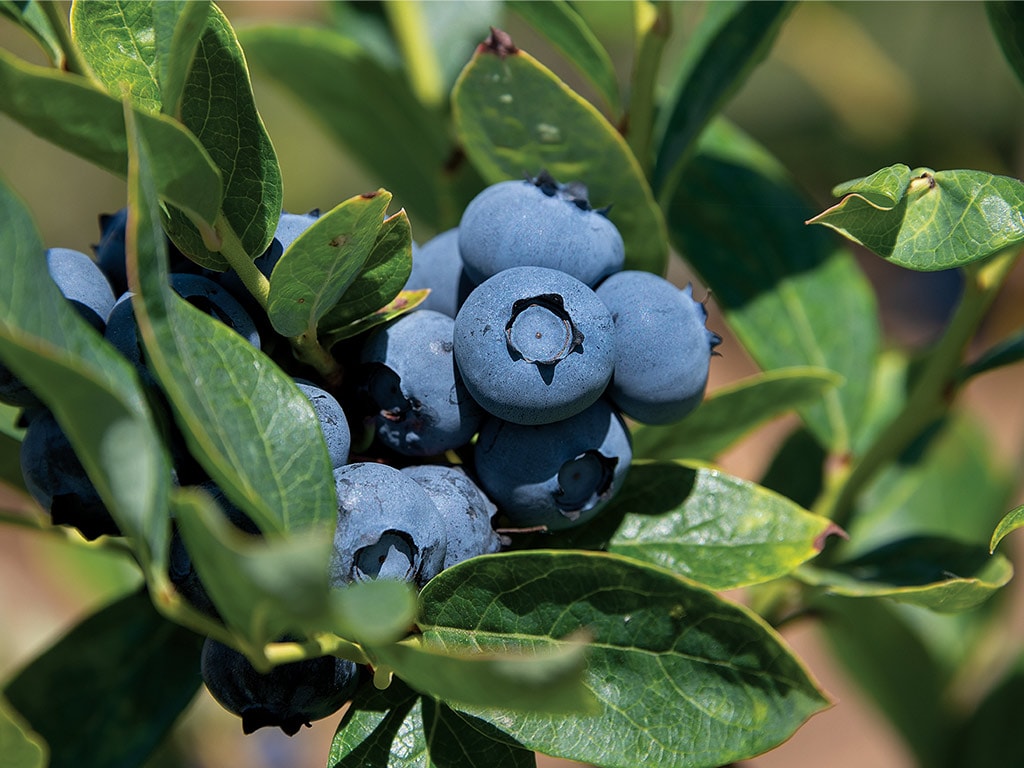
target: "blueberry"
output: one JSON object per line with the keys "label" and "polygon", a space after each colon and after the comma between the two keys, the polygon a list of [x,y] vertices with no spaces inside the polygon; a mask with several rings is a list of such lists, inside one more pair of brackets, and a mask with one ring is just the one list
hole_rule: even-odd
{"label": "blueberry", "polygon": [[345,465],[333,471],[338,501],[338,516],[331,566],[331,582],[335,586],[378,578],[389,578],[408,581],[421,587],[443,568],[446,548],[445,526],[438,510],[425,491],[413,480],[391,466],[368,462]]}
{"label": "blueberry", "polygon": [[280,665],[265,674],[259,673],[242,653],[207,637],[204,643],[201,656],[201,676],[209,692],[226,709],[241,717],[243,733],[249,734],[262,727],[278,727],[290,737],[312,722],[332,715],[351,699],[359,685],[359,668],[351,661],[330,656],[326,656]]}
{"label": "blueberry", "polygon": [[116,294],[121,294],[128,290],[126,266],[126,238],[127,208],[122,208],[112,214],[100,214],[99,219],[101,235],[99,243],[93,247],[98,265],[107,277]]}
{"label": "blueberry", "polygon": [[456,317],[454,329],[455,358],[471,396],[488,412],[505,420],[523,424],[540,424],[565,419],[583,410],[599,398],[611,378],[614,361],[614,334],[611,314],[589,287],[565,273],[541,267],[516,267],[502,271],[473,290]]}
{"label": "blueberry", "polygon": [[468,443],[477,430],[481,416],[480,408],[469,395],[456,368],[453,347],[454,320],[446,315],[428,310],[416,310],[377,330],[368,337],[362,352],[367,391],[376,408],[375,423],[378,438],[386,445],[403,455],[416,456],[436,455]]}
{"label": "blueberry", "polygon": [[420,465],[403,468],[401,472],[416,481],[428,494],[443,518],[447,535],[447,549],[443,567],[447,568],[475,556],[498,552],[501,546],[501,539],[492,527],[491,521],[497,508],[460,468],[438,465]]}
{"label": "blueberry", "polygon": [[338,468],[347,463],[351,444],[351,434],[346,416],[341,406],[335,398],[325,390],[305,380],[296,380],[297,386],[312,404],[317,415],[333,468]]}
{"label": "blueberry", "polygon": [[[193,565],[191,558],[175,525],[172,534],[170,544],[168,568],[170,580],[182,597],[197,610],[211,617],[219,618],[219,613],[216,609]],[[241,532],[255,536],[260,534],[259,529],[251,519],[228,499],[220,488],[210,480],[199,485],[210,495],[229,522]]]}
{"label": "blueberry", "polygon": [[102,535],[119,535],[120,531],[78,458],[69,440],[51,412],[39,408],[29,423],[21,444],[20,461],[26,488],[35,500],[50,513],[53,524],[75,526],[90,541]]}
{"label": "blueberry", "polygon": [[199,275],[184,273],[174,273],[170,275],[171,288],[191,304],[233,329],[259,350],[260,338],[253,319],[237,299],[224,288],[212,279]]}
{"label": "blueberry", "polygon": [[420,305],[419,309],[437,311],[454,318],[474,285],[465,273],[458,247],[458,228],[453,228],[437,235],[413,251],[412,270],[403,289],[410,290],[429,288],[431,292]]}
{"label": "blueberry", "polygon": [[707,313],[703,305],[693,299],[691,285],[681,289],[655,274],[638,271],[625,271],[609,277],[597,290],[597,294],[610,310],[615,322],[616,357],[614,374],[609,393],[612,400],[625,414],[638,421],[649,424],[666,424],[674,422],[689,414],[702,401],[708,378],[710,357],[722,338],[705,327]]}
{"label": "blueberry", "polygon": [[572,418],[550,424],[534,426],[512,424],[496,419],[485,420],[475,447],[475,465],[481,486],[515,527],[545,526],[549,531],[579,526],[589,521],[605,507],[624,481],[632,456],[629,435],[620,417],[603,398]]}
{"label": "blueberry", "polygon": [[606,216],[590,207],[585,186],[579,183],[558,184],[545,172],[535,178],[524,181],[503,181],[488,187],[468,204],[460,221],[458,243],[466,273],[477,284],[505,269],[518,266],[541,266],[563,271],[593,287],[604,277],[622,269],[624,261],[624,245],[618,229]]}

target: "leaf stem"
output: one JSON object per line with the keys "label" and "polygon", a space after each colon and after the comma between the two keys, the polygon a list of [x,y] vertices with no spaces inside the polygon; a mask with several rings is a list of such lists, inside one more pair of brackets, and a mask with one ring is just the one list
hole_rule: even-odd
{"label": "leaf stem", "polygon": [[661,3],[653,7],[647,3],[636,3],[634,7],[639,44],[632,74],[626,136],[629,146],[648,177],[654,162],[652,150],[655,115],[655,96],[656,80],[664,48],[671,33],[672,20],[670,3]]}
{"label": "leaf stem", "polygon": [[359,645],[343,639],[333,634],[319,634],[307,642],[277,642],[268,644],[264,649],[265,657],[271,665],[275,666],[327,655],[335,656],[349,660],[359,664],[369,664],[369,659]]}
{"label": "leaf stem", "polygon": [[847,527],[854,513],[854,504],[860,493],[882,468],[896,457],[931,423],[947,411],[958,390],[957,373],[967,346],[1020,254],[1016,252],[1003,252],[981,265],[969,265],[964,268],[965,280],[964,294],[943,336],[928,355],[903,408],[884,429],[860,459],[852,462],[839,457],[829,474],[825,491],[815,505],[814,511],[830,518],[843,528]]}
{"label": "leaf stem", "polygon": [[[230,225],[221,211],[215,222],[213,235],[219,238],[218,251],[237,274],[246,288],[256,300],[265,312],[267,308],[269,296],[269,280],[255,265],[253,256],[247,253],[239,238]],[[203,233],[205,238],[210,233]]]}
{"label": "leaf stem", "polygon": [[66,71],[91,78],[91,72],[70,34],[68,25],[65,15],[62,11],[62,4],[48,1],[39,3],[57,38],[64,55],[64,60],[60,66]]}
{"label": "leaf stem", "polygon": [[341,365],[321,343],[314,329],[289,339],[296,359],[314,368],[323,378],[331,391],[335,391],[340,387],[343,377],[343,369]]}

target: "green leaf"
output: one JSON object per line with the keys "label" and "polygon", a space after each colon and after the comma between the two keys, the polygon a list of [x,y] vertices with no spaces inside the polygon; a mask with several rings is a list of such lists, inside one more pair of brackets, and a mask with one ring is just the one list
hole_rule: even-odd
{"label": "green leaf", "polygon": [[989,20],[990,26],[1002,50],[1004,56],[1019,80],[1024,84],[1024,10],[1017,3],[994,0],[989,0],[985,5]]}
{"label": "green leaf", "polygon": [[460,76],[451,95],[455,127],[469,158],[490,184],[546,169],[560,182],[579,181],[586,185],[591,203],[598,208],[611,205],[608,216],[618,228],[625,242],[626,268],[664,273],[667,256],[665,222],[639,165],[620,133],[592,106],[535,59],[519,49],[509,52],[481,46]]}
{"label": "green leaf", "polygon": [[393,300],[373,313],[356,321],[330,331],[322,339],[323,346],[328,349],[341,340],[353,337],[392,320],[417,308],[426,298],[429,293],[430,289],[419,289],[400,292]]}
{"label": "green leaf", "polygon": [[998,344],[985,351],[974,361],[961,369],[957,377],[958,381],[962,383],[975,376],[988,372],[997,368],[1014,364],[1024,360],[1024,329],[1021,329]]}
{"label": "green leaf", "polygon": [[156,32],[156,63],[162,111],[166,114],[177,116],[180,111],[180,104],[195,53],[209,18],[211,3],[207,0],[159,0],[153,4],[153,19]]}
{"label": "green leaf", "polygon": [[279,26],[250,28],[240,33],[250,62],[259,73],[286,88],[328,132],[330,136],[348,149],[402,204],[429,222],[457,221],[467,200],[451,199],[451,161],[455,150],[442,116],[416,100],[403,73],[384,68],[369,51],[340,34],[325,28]]}
{"label": "green leaf", "polygon": [[133,367],[95,332],[59,291],[45,267],[45,249],[28,211],[5,184],[0,183],[0,250],[4,255],[7,279],[0,280],[0,357],[52,410],[121,531],[127,534],[145,569],[162,570],[169,534],[165,511],[170,478],[170,462]]}
{"label": "green leaf", "polygon": [[149,112],[161,112],[161,98],[159,81],[155,66],[156,56],[156,37],[153,22],[155,2],[127,2],[123,0],[106,0],[102,2],[85,2],[74,0],[71,7],[71,24],[72,38],[87,62],[92,73],[105,85],[108,92],[116,96],[128,95],[133,105]]}
{"label": "green leaf", "polygon": [[987,542],[993,529],[1010,500],[1016,480],[998,466],[989,435],[965,414],[955,414],[929,430],[895,461],[885,468],[862,494],[849,529],[850,541],[842,546],[842,557],[850,557],[906,536],[927,534],[978,543]]}
{"label": "green leaf", "polygon": [[416,612],[416,599],[413,588],[405,582],[386,579],[379,579],[332,589],[333,621],[337,632],[344,637],[369,645],[378,645],[393,642],[404,636],[414,623]]}
{"label": "green leaf", "polygon": [[5,697],[0,696],[0,768],[46,768],[48,761],[48,746],[37,734],[32,733],[22,719],[10,706]]}
{"label": "green leaf", "polygon": [[616,72],[610,56],[575,8],[564,0],[542,3],[519,0],[507,0],[506,6],[524,19],[538,32],[546,37],[595,87],[612,114],[617,115],[622,109]]}
{"label": "green leaf", "polygon": [[326,313],[319,322],[320,332],[331,331],[362,320],[390,304],[398,295],[408,280],[412,267],[412,250],[411,229],[407,215],[403,210],[385,220],[374,244],[359,273],[344,292],[342,300]]}
{"label": "green leaf", "polygon": [[355,281],[374,247],[391,197],[390,193],[382,189],[376,192],[350,198],[319,218],[292,243],[275,266],[271,275],[267,312],[275,330],[283,336],[292,337],[304,334],[314,337],[320,319],[336,305],[350,285]]}
{"label": "green leaf", "polygon": [[105,768],[142,765],[195,695],[200,685],[199,664],[202,637],[162,618],[154,609],[146,592],[140,592],[119,600],[85,619],[14,677],[4,690],[11,703],[50,746],[50,768]]}
{"label": "green leaf", "polygon": [[913,751],[922,766],[941,765],[940,759],[948,745],[948,727],[944,701],[948,674],[937,662],[928,648],[889,605],[881,601],[831,597],[815,603],[815,609],[821,612],[824,633],[836,657],[848,671],[850,679],[867,694]]}
{"label": "green leaf", "polygon": [[495,710],[555,714],[585,711],[593,708],[593,698],[581,681],[585,660],[582,638],[548,646],[507,648],[498,652],[474,647],[472,639],[453,640],[442,633],[429,635],[420,642],[416,640],[392,645],[375,646],[366,650],[374,661],[390,670],[412,688],[424,694],[463,706],[487,708],[492,714]]}
{"label": "green leaf", "polygon": [[452,650],[472,648],[485,653],[533,651],[562,647],[581,631],[591,634],[584,680],[601,706],[596,713],[555,716],[508,713],[456,707],[493,724],[528,749],[612,768],[635,768],[641,756],[644,765],[717,766],[758,754],[782,742],[809,716],[827,706],[826,699],[772,630],[751,612],[664,570],[605,553],[530,551],[474,558],[440,573],[421,592],[421,621],[424,643]]}
{"label": "green leaf", "polygon": [[59,39],[54,32],[51,24],[42,8],[43,3],[39,0],[0,0],[0,15],[8,18],[20,26],[34,38],[55,66],[64,60],[64,53]]}
{"label": "green leaf", "polygon": [[802,408],[800,413],[817,438],[836,453],[847,451],[863,413],[880,337],[875,300],[869,283],[850,252],[837,248],[826,232],[802,226],[809,209],[779,166],[762,148],[728,124],[718,122],[702,138],[699,150],[688,165],[665,212],[673,242],[710,288],[735,335],[764,371],[801,364],[830,369],[845,378],[842,386],[828,391],[818,405]]}
{"label": "green leaf", "polygon": [[[256,107],[244,54],[227,19],[216,5],[211,5],[206,27],[199,41],[181,97],[180,121],[192,131],[209,153],[225,180],[221,210],[223,216],[221,238],[238,241],[243,251],[252,258],[259,256],[272,241],[282,209],[282,179],[275,151]],[[228,263],[222,255],[209,249],[195,226],[181,212],[171,209],[165,223],[168,235],[183,252],[202,266],[219,271],[227,269]]]}
{"label": "green leaf", "polygon": [[709,121],[746,80],[749,75],[767,56],[792,4],[784,2],[717,2],[708,4],[705,15],[691,37],[674,84],[662,110],[656,132],[661,138],[652,183],[663,199],[671,199],[700,134]]}
{"label": "green leaf", "polygon": [[394,681],[385,691],[378,691],[369,686],[363,688],[344,717],[335,735],[328,762],[328,768],[363,768],[370,765],[382,768],[470,768],[487,766],[493,768],[530,768],[536,764],[533,753],[507,743],[507,738],[488,723],[452,709],[433,699],[421,698],[399,681]]}
{"label": "green leaf", "polygon": [[811,508],[819,497],[823,489],[824,473],[827,455],[823,447],[809,431],[803,428],[798,428],[789,435],[777,451],[760,482],[762,486],[785,496],[804,508]]}
{"label": "green leaf", "polygon": [[989,549],[990,553],[994,552],[998,545],[1006,535],[1024,526],[1024,504],[1009,512],[1000,521],[992,535]]}
{"label": "green leaf", "polygon": [[663,567],[719,591],[770,581],[787,574],[820,552],[828,536],[839,531],[829,520],[806,512],[789,500],[755,484],[728,475],[717,470],[663,462],[634,464],[621,490],[604,513],[611,521],[622,519],[610,542],[609,551]]}
{"label": "green leaf", "polygon": [[833,193],[844,196],[841,202],[807,221],[829,227],[893,263],[918,271],[933,271],[962,266],[985,258],[1024,241],[1024,185],[1016,179],[970,170],[933,171],[922,167],[912,171],[905,166],[894,166],[838,186]]}
{"label": "green leaf", "polygon": [[634,458],[673,460],[686,458],[711,460],[762,424],[795,408],[815,402],[831,389],[842,384],[842,378],[830,370],[807,367],[794,367],[775,370],[756,375],[713,391],[683,423],[663,426],[640,426],[632,431]]}
{"label": "green leaf", "polygon": [[[25,63],[0,49],[0,110],[38,136],[119,176],[126,177],[128,169],[124,108],[120,100],[99,90],[87,78]],[[169,117],[136,112],[137,127],[153,150],[153,176],[161,198],[207,223],[213,223],[221,204],[222,187],[220,175],[210,156],[192,134]]]}
{"label": "green leaf", "polygon": [[892,542],[872,551],[836,565],[830,569],[802,566],[796,574],[808,584],[824,587],[827,593],[851,597],[884,597],[941,612],[958,612],[968,610],[982,604],[1011,579],[1014,567],[1001,555],[990,555],[984,547],[932,536],[912,536]]}
{"label": "green leaf", "polygon": [[291,378],[272,361],[230,328],[187,302],[171,290],[168,282],[166,246],[157,218],[159,212],[148,161],[154,150],[133,133],[132,170],[129,177],[128,272],[140,337],[152,371],[164,389],[191,452],[220,487],[264,532],[292,530],[334,523],[337,512],[328,453],[315,411]]}

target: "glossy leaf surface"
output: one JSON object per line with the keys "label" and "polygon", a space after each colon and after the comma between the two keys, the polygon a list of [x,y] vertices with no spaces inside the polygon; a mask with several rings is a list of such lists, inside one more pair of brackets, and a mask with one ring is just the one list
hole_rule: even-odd
{"label": "glossy leaf surface", "polygon": [[459,78],[452,94],[453,118],[459,136],[471,161],[489,183],[535,175],[545,169],[559,182],[580,181],[588,187],[590,203],[596,208],[612,206],[608,216],[619,229],[625,244],[626,268],[663,273],[667,256],[664,218],[655,201],[641,169],[621,135],[597,110],[526,52],[517,49],[511,52],[481,45]]}
{"label": "glossy leaf surface", "polygon": [[485,652],[537,650],[562,646],[580,631],[591,634],[584,680],[600,704],[594,714],[551,716],[461,709],[492,723],[527,748],[606,766],[717,766],[762,752],[779,743],[827,702],[798,662],[755,615],[663,570],[610,554],[540,550],[476,558],[440,573],[421,593],[421,621],[424,643],[451,651],[470,648]]}
{"label": "glossy leaf surface", "polygon": [[1024,504],[1012,510],[1003,517],[1000,521],[992,535],[990,543],[990,552],[994,552],[999,543],[1010,533],[1024,526]]}
{"label": "glossy leaf surface", "polygon": [[841,184],[832,191],[843,198],[839,203],[811,219],[809,223],[822,224],[865,246],[881,257],[907,268],[923,271],[932,271],[962,266],[985,258],[1024,241],[1024,184],[1015,179],[972,170],[933,171],[925,168],[911,169],[903,164],[881,169],[870,176]]}
{"label": "glossy leaf surface", "polygon": [[665,212],[673,242],[711,289],[730,326],[746,350],[765,371],[802,364],[830,369],[844,378],[843,386],[829,390],[818,405],[801,409],[801,415],[821,442],[840,452],[849,446],[863,413],[880,337],[875,300],[868,282],[849,252],[838,248],[826,232],[803,226],[809,209],[775,161],[750,139],[723,123],[717,123],[703,136],[697,154],[691,159]]}
{"label": "glossy leaf surface", "polygon": [[710,393],[695,411],[682,422],[664,426],[640,426],[632,431],[634,458],[670,460],[681,459],[712,459],[764,423],[795,408],[813,403],[842,382],[841,376],[825,369],[799,367],[769,371],[720,388]]}
{"label": "glossy leaf surface", "polygon": [[151,150],[139,139],[132,150],[133,166],[129,187],[128,268],[140,337],[152,370],[170,401],[191,453],[224,491],[264,532],[295,530],[317,525],[333,526],[337,512],[327,448],[313,407],[283,370],[233,330],[178,296],[169,288],[165,242],[157,220],[158,205],[152,185],[149,162]]}

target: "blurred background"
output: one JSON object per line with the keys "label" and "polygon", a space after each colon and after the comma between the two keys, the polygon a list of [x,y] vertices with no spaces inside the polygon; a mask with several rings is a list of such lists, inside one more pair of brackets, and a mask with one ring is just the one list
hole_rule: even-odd
{"label": "blurred background", "polygon": [[[833,185],[895,163],[943,169],[967,168],[1024,178],[1024,91],[996,47],[981,3],[814,3],[800,4],[790,16],[770,56],[729,104],[725,113],[781,160],[818,210],[829,206]],[[5,679],[93,609],[137,586],[138,575],[118,558],[8,526],[0,534],[0,679]],[[787,626],[783,634],[837,704],[814,718],[781,748],[745,764],[753,768],[775,768],[803,766],[909,768],[914,765],[907,748],[828,654],[814,623]],[[86,250],[99,239],[97,216],[125,205],[125,183],[42,141],[0,115],[0,174],[27,200],[47,245]],[[323,765],[339,716],[322,721],[292,738],[265,729],[242,739],[239,722],[202,692],[151,766],[274,768]],[[381,185],[329,138],[289,96],[255,74],[255,96],[283,166],[286,210],[329,209],[343,199]],[[888,345],[907,350],[935,339],[958,293],[956,273],[915,273],[895,268],[868,254],[857,253],[877,292]],[[963,404],[992,442],[1003,472],[1020,479],[1024,428],[1024,374],[1018,364],[980,377],[967,389]],[[490,23],[507,29],[517,43],[587,94],[575,71],[535,33],[497,3],[433,1],[431,5],[463,23],[479,25],[482,40]],[[220,4],[235,25],[332,22],[328,2],[229,2]],[[781,418],[721,457],[724,468],[756,481],[795,420]],[[1024,270],[1017,269],[974,343],[974,352],[987,348],[1024,324]],[[580,6],[626,74],[632,43],[611,2],[587,2]],[[711,298],[709,326],[727,337],[711,370],[711,390],[754,372],[756,368],[732,339]],[[1018,578],[999,598],[1011,605],[1003,654],[1019,653],[1024,623],[1024,594]],[[675,7],[677,33],[665,61],[667,73],[703,9],[698,2]],[[46,63],[41,51],[14,26],[0,19],[0,46],[37,63]],[[415,239],[422,243],[433,234],[412,212]],[[681,264],[673,274],[680,280],[694,279]],[[1023,503],[1020,481],[1010,507]],[[571,765],[551,759],[544,766]]]}

